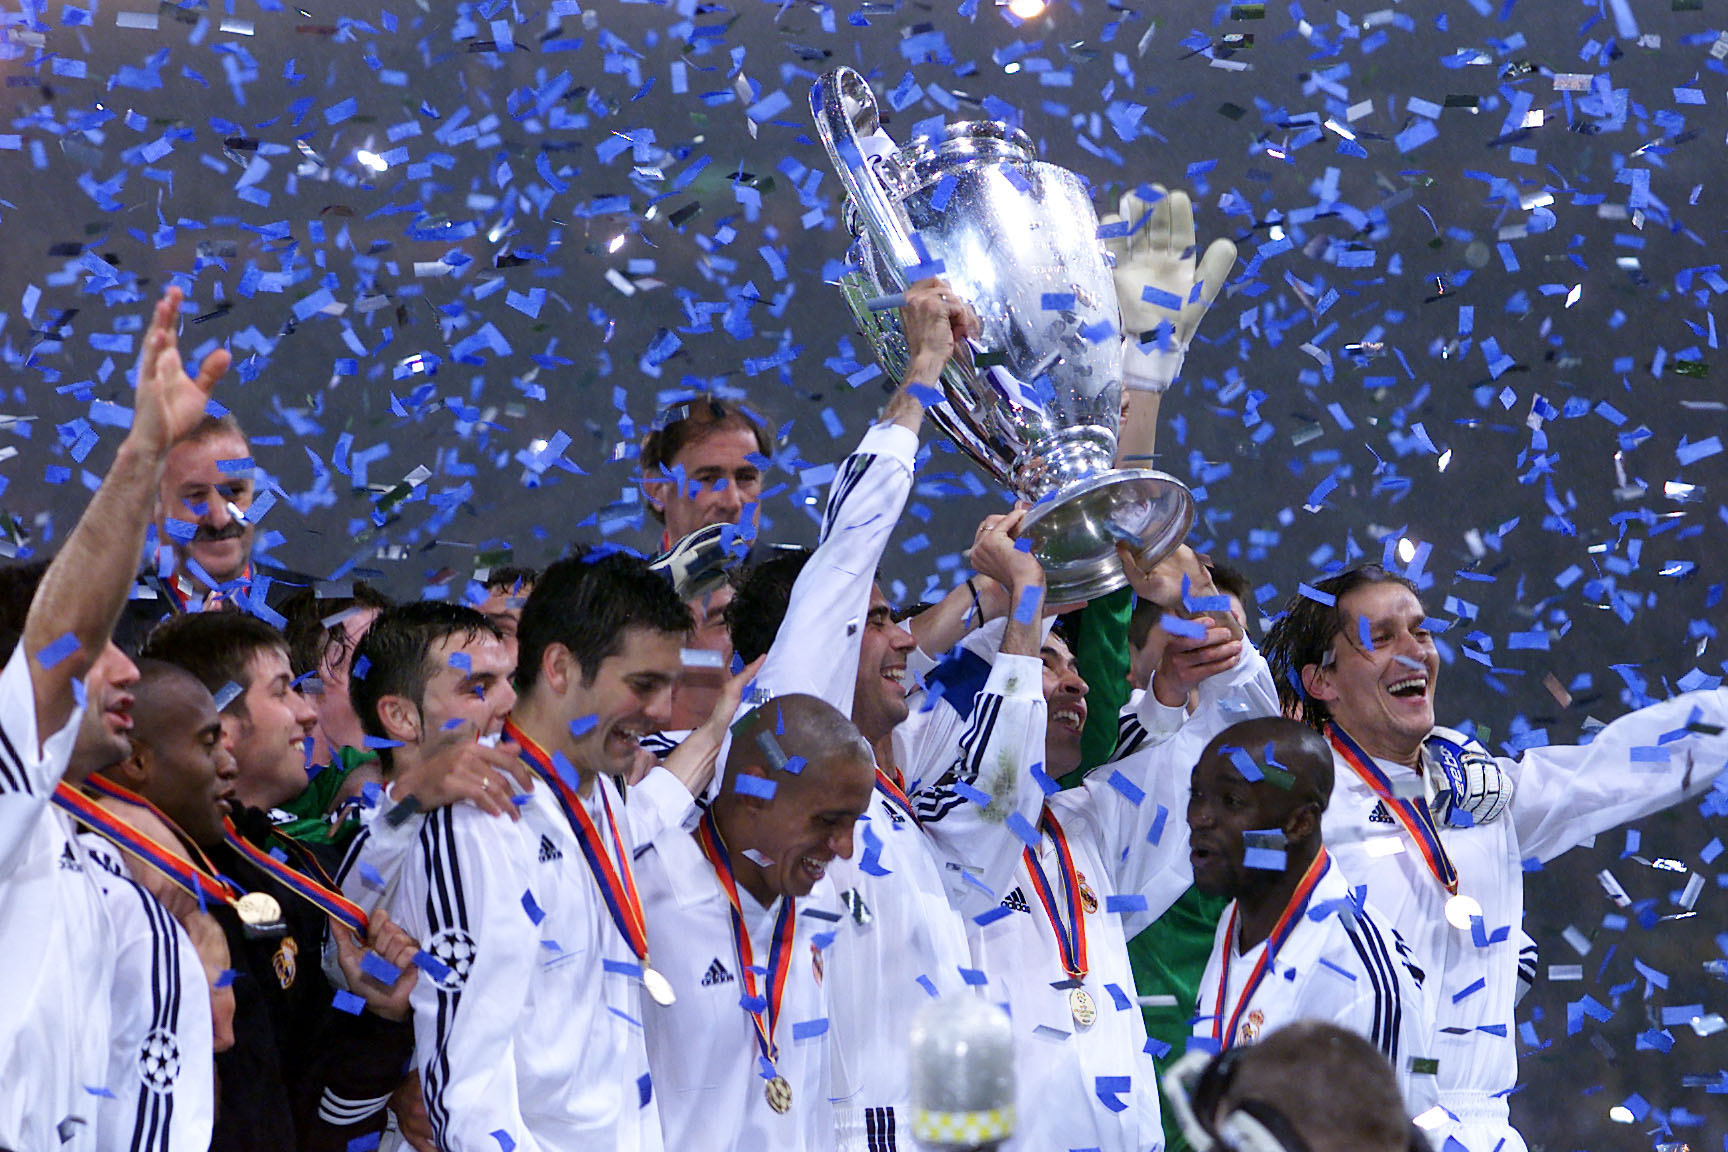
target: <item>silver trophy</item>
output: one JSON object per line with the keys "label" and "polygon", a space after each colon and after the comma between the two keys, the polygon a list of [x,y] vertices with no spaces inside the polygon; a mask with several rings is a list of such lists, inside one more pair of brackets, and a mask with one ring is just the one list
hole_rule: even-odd
{"label": "silver trophy", "polygon": [[900,380],[910,357],[896,311],[884,306],[925,275],[939,275],[951,283],[979,315],[982,334],[948,364],[940,380],[941,403],[926,405],[932,418],[962,450],[1031,507],[1024,530],[1046,571],[1050,603],[1094,598],[1127,583],[1114,545],[1126,541],[1148,567],[1178,546],[1193,521],[1193,496],[1181,482],[1156,470],[1113,468],[1120,422],[1122,355],[1114,284],[1087,189],[1073,172],[1039,161],[1029,137],[1011,126],[993,122],[951,123],[937,139],[919,139],[903,150],[882,130],[874,93],[857,71],[842,67],[820,78],[810,93],[815,122],[846,193],[846,220],[855,240],[839,287],[881,366]]}

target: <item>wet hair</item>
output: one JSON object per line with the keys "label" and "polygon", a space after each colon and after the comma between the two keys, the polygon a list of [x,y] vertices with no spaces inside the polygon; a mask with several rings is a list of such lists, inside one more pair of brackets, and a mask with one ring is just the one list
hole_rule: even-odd
{"label": "wet hair", "polygon": [[540,576],[524,604],[518,630],[518,661],[513,681],[518,695],[527,695],[537,683],[545,650],[555,644],[565,647],[575,659],[586,686],[593,683],[602,663],[622,650],[626,632],[632,628],[682,635],[694,628],[694,618],[688,606],[678,598],[669,580],[651,570],[643,557],[608,547],[580,547],[570,556],[551,565]]}
{"label": "wet hair", "polygon": [[1246,616],[1252,621],[1255,614],[1256,602],[1252,585],[1247,575],[1239,569],[1229,565],[1213,563],[1208,568],[1214,584],[1220,594],[1232,596],[1242,604]]}
{"label": "wet hair", "polygon": [[286,621],[284,632],[287,641],[291,667],[296,677],[316,672],[333,647],[341,648],[349,644],[344,620],[326,626],[323,621],[356,608],[386,610],[393,602],[377,588],[363,581],[356,581],[349,596],[319,597],[313,587],[300,588],[283,602],[281,612]]}
{"label": "wet hair", "polygon": [[[502,639],[501,633],[488,617],[471,607],[440,601],[416,601],[384,609],[355,648],[355,671],[348,684],[350,703],[366,735],[382,739],[388,737],[377,711],[382,698],[393,695],[411,700],[417,708],[423,708],[426,685],[437,671],[431,664],[431,651],[444,639],[458,635],[466,641],[487,635]],[[379,748],[381,762],[387,776],[393,768],[389,748]]]}
{"label": "wet hair", "polygon": [[289,651],[285,636],[273,626],[251,615],[229,611],[184,613],[168,617],[153,629],[140,649],[140,657],[175,664],[193,673],[218,700],[229,683],[242,689],[223,709],[245,718],[245,691],[251,684],[251,663],[257,652],[269,650]]}
{"label": "wet hair", "polygon": [[794,584],[814,551],[805,548],[783,550],[745,571],[738,580],[736,594],[726,609],[726,621],[734,650],[746,665],[766,653],[772,645],[787,611]]}
{"label": "wet hair", "polygon": [[[680,401],[662,412],[641,444],[640,465],[645,477],[655,473],[670,475],[676,458],[686,447],[718,431],[733,428],[748,430],[755,439],[758,453],[764,457],[772,456],[772,441],[765,425],[737,402],[703,394]],[[648,506],[658,520],[664,521],[663,510],[651,501]]]}
{"label": "wet hair", "polygon": [[217,438],[232,436],[249,443],[249,437],[236,417],[231,413],[226,413],[220,416],[207,414],[177,443],[182,444],[202,444]]}
{"label": "wet hair", "polygon": [[1299,717],[1318,732],[1324,730],[1332,715],[1325,702],[1309,696],[1301,681],[1303,668],[1324,663],[1338,634],[1349,626],[1340,604],[1346,595],[1361,587],[1385,583],[1400,584],[1419,596],[1415,583],[1376,564],[1367,564],[1314,582],[1313,589],[1334,599],[1329,605],[1299,592],[1291,598],[1267,634],[1263,652],[1271,670],[1284,714]]}
{"label": "wet hair", "polygon": [[46,558],[23,563],[11,564],[0,567],[0,663],[9,660],[21,639],[26,626],[31,604],[50,563]]}

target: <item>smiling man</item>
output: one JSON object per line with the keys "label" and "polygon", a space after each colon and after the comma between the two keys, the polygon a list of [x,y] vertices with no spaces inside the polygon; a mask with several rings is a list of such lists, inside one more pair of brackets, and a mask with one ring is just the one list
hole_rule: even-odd
{"label": "smiling man", "polygon": [[1439,661],[1429,620],[1414,583],[1372,564],[1313,582],[1313,592],[1293,598],[1268,635],[1266,656],[1287,715],[1298,715],[1327,738],[1334,756],[1335,780],[1323,832],[1338,863],[1407,942],[1435,988],[1439,1101],[1449,1121],[1429,1134],[1436,1147],[1455,1139],[1471,1152],[1522,1152],[1524,1141],[1510,1125],[1506,1098],[1517,1082],[1514,1006],[1518,994],[1524,871],[1626,821],[1640,818],[1708,788],[1728,756],[1728,688],[1688,693],[1637,710],[1600,729],[1590,746],[1530,748],[1518,760],[1492,756],[1472,739],[1434,724]]}
{"label": "smiling man", "polygon": [[1193,884],[1206,894],[1228,899],[1201,984],[1191,1046],[1219,1052],[1256,1043],[1263,1035],[1299,1020],[1333,1023],[1369,1040],[1393,1068],[1410,1117],[1427,1112],[1438,1096],[1429,1050],[1434,1038],[1431,1006],[1421,990],[1422,976],[1394,931],[1382,927],[1378,914],[1352,898],[1352,885],[1325,849],[1320,824],[1334,785],[1332,758],[1325,740],[1306,726],[1278,716],[1233,724],[1210,742],[1193,771],[1187,811]]}
{"label": "smiling man", "polygon": [[301,796],[309,785],[311,763],[309,756],[317,712],[301,692],[291,667],[286,638],[269,624],[249,615],[233,613],[190,613],[170,618],[152,632],[141,651],[144,657],[174,663],[192,672],[216,698],[221,709],[226,734],[239,770],[235,791],[241,804],[270,813],[280,824],[296,817],[283,808]]}
{"label": "smiling man", "polygon": [[826,974],[825,952],[843,908],[827,873],[833,862],[853,856],[855,829],[871,800],[876,770],[869,746],[843,713],[814,697],[790,693],[762,705],[736,722],[722,790],[694,831],[671,827],[654,840],[639,866],[651,946],[677,991],[677,1002],[650,1006],[646,1023],[655,1090],[667,1147],[817,1152],[835,1147],[832,1103],[838,1078],[833,1062],[866,1058],[868,1053],[841,1050],[826,1026],[828,989],[840,973]]}
{"label": "smiling man", "polygon": [[[416,1068],[432,1133],[441,1149],[581,1148],[654,1152],[663,1147],[640,1022],[646,1000],[668,991],[651,964],[634,879],[634,845],[687,815],[694,797],[670,771],[656,766],[632,792],[627,810],[614,780],[634,765],[638,739],[665,724],[690,615],[669,586],[637,556],[599,549],[577,552],[541,573],[521,611],[514,679],[516,699],[498,749],[476,745],[510,691],[496,677],[510,662],[496,627],[477,611],[457,606],[405,606],[383,614],[361,645],[380,677],[355,682],[355,705],[370,729],[393,740],[390,791],[345,871],[350,890],[371,871],[375,890],[436,961],[413,995]],[[480,786],[454,805],[406,780],[426,772],[468,773]],[[532,789],[512,806],[495,756],[517,756]]]}

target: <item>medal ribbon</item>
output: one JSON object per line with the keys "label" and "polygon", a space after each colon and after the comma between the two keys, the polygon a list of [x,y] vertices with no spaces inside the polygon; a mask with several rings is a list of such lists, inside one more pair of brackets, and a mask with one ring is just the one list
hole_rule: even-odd
{"label": "medal ribbon", "polygon": [[1237,932],[1238,904],[1233,901],[1230,907],[1230,920],[1225,934],[1226,950],[1221,968],[1212,1033],[1222,1050],[1231,1047],[1241,1018],[1264,979],[1270,972],[1277,952],[1303,918],[1311,896],[1329,865],[1329,853],[1322,847],[1301,878],[1289,902],[1268,937],[1261,955],[1251,971],[1234,1008],[1229,1011],[1227,1028],[1225,1024],[1230,953]]}
{"label": "medal ribbon", "polygon": [[1395,796],[1391,782],[1373,758],[1367,754],[1337,724],[1327,724],[1326,734],[1336,752],[1370,788],[1410,835],[1431,872],[1450,894],[1456,895],[1458,884],[1457,872],[1447,853],[1426,804],[1419,800],[1402,799]]}
{"label": "medal ribbon", "polygon": [[1048,835],[1054,846],[1063,887],[1063,899],[1068,915],[1066,924],[1058,913],[1055,893],[1041,866],[1038,856],[1030,846],[1022,851],[1030,879],[1055,934],[1064,970],[1072,979],[1082,980],[1088,971],[1086,931],[1076,869],[1064,832],[1051,811],[1045,806],[1039,820],[1040,831]]}
{"label": "medal ribbon", "polygon": [[615,925],[638,959],[647,964],[648,942],[641,900],[634,879],[629,855],[624,849],[604,788],[600,789],[602,807],[619,864],[615,869],[598,830],[579,795],[556,770],[548,754],[510,721],[505,721],[504,738],[515,742],[521,747],[521,757],[539,777],[551,787],[568,821]]}
{"label": "medal ribbon", "polygon": [[[770,1068],[776,1064],[778,1052],[774,1037],[790,965],[796,918],[794,898],[784,897],[775,928],[767,970],[767,994],[760,1010],[752,1004],[748,1008],[754,1024],[759,1052]],[[714,870],[728,899],[736,953],[747,1000],[757,1001],[752,945],[744,918],[729,854],[718,832],[712,812],[703,813],[697,827],[698,843]]]}
{"label": "medal ribbon", "polygon": [[[203,870],[99,805],[92,797],[61,782],[53,794],[53,802],[77,821],[129,853],[137,856],[190,894],[203,906],[208,903],[233,903],[240,895],[233,886],[215,874],[215,869]],[[96,786],[97,791],[112,795],[110,789]],[[101,778],[92,776],[89,780],[93,786]],[[131,795],[127,790],[114,786],[115,790]],[[138,798],[143,807],[154,808]]]}
{"label": "medal ribbon", "polygon": [[369,921],[365,912],[326,882],[315,880],[276,858],[245,839],[230,820],[224,818],[225,840],[236,851],[299,896],[364,937],[369,932]]}
{"label": "medal ribbon", "polygon": [[915,825],[919,823],[908,798],[902,787],[878,767],[876,771],[876,786],[890,805],[897,808]]}

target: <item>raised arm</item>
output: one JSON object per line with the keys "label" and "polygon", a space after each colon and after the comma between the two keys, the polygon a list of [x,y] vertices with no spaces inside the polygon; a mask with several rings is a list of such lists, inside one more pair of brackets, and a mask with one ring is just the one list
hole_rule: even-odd
{"label": "raised arm", "polygon": [[206,356],[195,378],[187,374],[177,345],[176,326],[182,296],[179,288],[170,288],[154,309],[136,369],[133,421],[101,486],[46,573],[32,603],[21,641],[30,658],[39,740],[61,728],[75,709],[72,681],[82,678],[107,644],[128,595],[168,452],[204,415],[208,398],[231,361],[228,351],[218,350]]}

